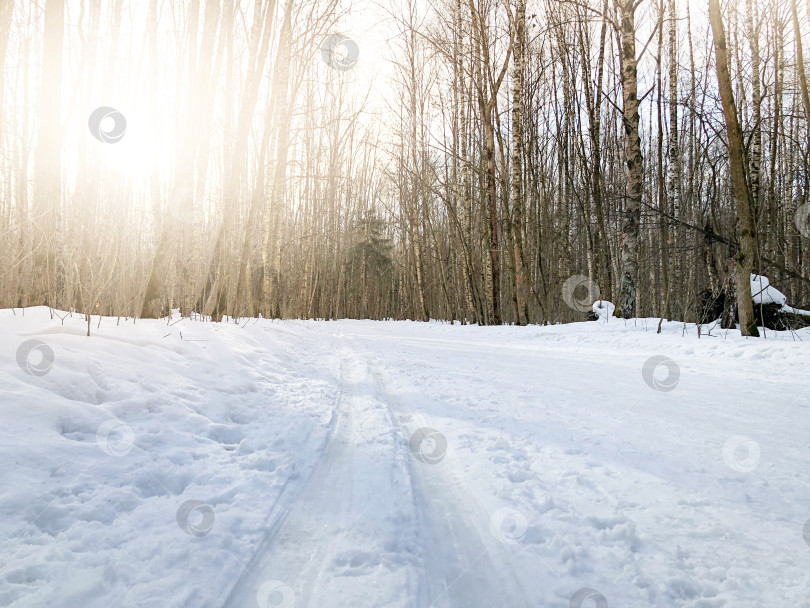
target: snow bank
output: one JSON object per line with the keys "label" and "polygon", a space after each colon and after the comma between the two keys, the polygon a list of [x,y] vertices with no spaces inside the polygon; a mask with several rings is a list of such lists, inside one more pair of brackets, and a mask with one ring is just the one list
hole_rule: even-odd
{"label": "snow bank", "polygon": [[[327,342],[313,343],[304,329],[268,325],[252,328],[196,323],[187,320],[122,322],[107,318],[86,337],[84,321],[77,316],[51,320],[45,308],[0,312],[0,541],[4,557],[0,566],[0,606],[31,606],[221,606],[226,593],[265,534],[272,507],[313,467],[327,434],[337,390]],[[310,357],[322,359],[316,371],[307,362]]]}

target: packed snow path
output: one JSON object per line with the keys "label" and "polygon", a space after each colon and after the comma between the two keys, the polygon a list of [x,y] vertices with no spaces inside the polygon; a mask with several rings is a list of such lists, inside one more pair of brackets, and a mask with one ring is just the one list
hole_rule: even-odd
{"label": "packed snow path", "polygon": [[[419,432],[414,411],[385,394],[382,369],[369,368],[369,362],[352,347],[353,340],[342,340],[338,349],[341,359],[341,395],[325,450],[301,496],[291,502],[277,532],[270,533],[231,594],[226,606],[251,606],[269,577],[297,582],[296,606],[338,606],[409,605],[440,606],[529,605],[529,601],[517,589],[507,554],[502,556],[489,532],[475,525],[489,519],[474,511],[478,519],[470,520],[473,501],[460,479],[438,468],[427,472],[423,467],[439,463],[408,463],[407,448],[397,437],[410,437]],[[444,445],[425,450],[423,456],[444,459]],[[372,573],[375,590],[372,595],[357,579]],[[283,603],[281,592],[277,604]]]}
{"label": "packed snow path", "polygon": [[698,337],[694,326],[666,322],[656,335],[657,320],[616,321],[541,328],[485,328],[401,322],[252,322],[213,324],[188,320],[93,323],[91,338],[81,317],[50,320],[47,309],[0,311],[0,485],[0,606],[330,607],[593,606],[637,607],[809,606],[810,502],[807,371],[810,367],[810,332],[768,335],[768,340],[745,340],[733,331]]}

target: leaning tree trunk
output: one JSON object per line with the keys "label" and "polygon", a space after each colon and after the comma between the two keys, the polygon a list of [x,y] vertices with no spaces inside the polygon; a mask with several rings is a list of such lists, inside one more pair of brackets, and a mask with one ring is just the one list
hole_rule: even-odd
{"label": "leaning tree trunk", "polygon": [[757,248],[754,222],[750,194],[746,180],[742,132],[738,119],[729,70],[725,32],[720,11],[719,0],[709,0],[709,14],[714,40],[718,84],[727,130],[727,134],[730,171],[739,224],[740,244],[737,256],[736,279],[736,290],[739,320],[742,335],[759,337],[751,294],[750,279]]}
{"label": "leaning tree trunk", "polygon": [[[225,159],[226,172],[223,176],[222,202],[223,218],[218,230],[205,287],[205,301],[203,312],[211,315],[212,320],[220,321],[224,314],[239,314],[238,300],[230,302],[227,262],[225,252],[227,235],[234,230],[237,221],[240,196],[241,179],[246,169],[251,122],[254,115],[269,45],[274,3],[263,12],[257,2],[249,43],[248,70],[246,75],[235,132],[229,137],[230,159]],[[234,13],[232,3],[228,1],[223,26],[226,32],[232,25]],[[249,212],[255,221],[256,213],[252,201]],[[259,171],[263,175],[264,169],[263,165]]]}

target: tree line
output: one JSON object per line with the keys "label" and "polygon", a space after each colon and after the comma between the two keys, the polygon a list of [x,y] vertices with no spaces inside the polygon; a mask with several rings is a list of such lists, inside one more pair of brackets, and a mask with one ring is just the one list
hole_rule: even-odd
{"label": "tree line", "polygon": [[[738,319],[744,335],[757,333],[749,275],[766,274],[796,305],[808,304],[810,268],[802,247],[810,240],[810,104],[803,49],[809,36],[810,0],[684,1],[680,0],[411,0],[373,6],[382,17],[359,33],[344,26],[353,13],[335,0],[1,0],[0,5],[0,307],[41,305],[99,315],[159,318],[175,308],[219,320],[228,317],[451,319],[484,324],[580,321],[593,299],[615,301],[618,315],[708,321],[720,316],[728,328]],[[369,81],[363,38],[372,32],[386,39],[385,65]]]}

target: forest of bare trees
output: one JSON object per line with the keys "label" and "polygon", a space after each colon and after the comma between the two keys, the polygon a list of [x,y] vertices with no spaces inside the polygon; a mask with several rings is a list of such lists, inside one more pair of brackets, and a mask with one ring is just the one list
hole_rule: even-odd
{"label": "forest of bare trees", "polygon": [[585,313],[566,304],[566,290],[586,302],[602,298],[614,302],[620,315],[734,323],[737,313],[744,336],[757,334],[749,274],[766,275],[796,305],[810,305],[810,261],[803,248],[810,242],[810,102],[804,56],[810,40],[810,0],[403,0],[399,3],[346,6],[326,0],[0,0],[0,307],[46,306],[91,315],[161,317],[173,308],[214,318],[249,317],[448,319],[485,324],[584,321]]}

